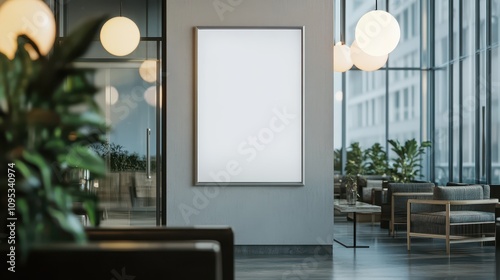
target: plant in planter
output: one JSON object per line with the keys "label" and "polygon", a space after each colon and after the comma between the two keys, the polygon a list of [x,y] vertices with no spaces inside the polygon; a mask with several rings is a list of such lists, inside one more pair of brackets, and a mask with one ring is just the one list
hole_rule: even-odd
{"label": "plant in planter", "polygon": [[334,172],[336,172],[340,173],[342,170],[342,148],[338,148],[340,149],[334,149]]}
{"label": "plant in planter", "polygon": [[410,139],[406,141],[402,146],[398,140],[389,139],[388,141],[392,147],[392,151],[395,151],[396,157],[392,159],[393,162],[391,167],[389,169],[392,180],[396,182],[409,182],[415,179],[421,175],[421,156],[425,154],[425,149],[431,146],[431,141],[424,141],[419,145],[415,139]]}
{"label": "plant in planter", "polygon": [[[66,180],[67,174],[76,168],[87,170],[97,177],[104,175],[106,168],[103,160],[88,148],[89,144],[99,141],[107,129],[105,122],[93,97],[97,90],[88,80],[90,70],[77,69],[71,64],[85,52],[100,28],[104,18],[97,18],[88,21],[77,28],[59,44],[54,46],[52,52],[46,56],[42,55],[35,44],[29,37],[22,35],[17,38],[18,47],[14,58],[10,61],[5,55],[0,53],[0,144],[2,148],[0,182],[2,223],[6,221],[5,216],[16,217],[17,246],[21,249],[21,255],[25,255],[32,245],[59,241],[86,242],[86,237],[82,223],[73,212],[74,201],[82,202],[92,224],[96,222],[96,197],[82,190],[79,185]],[[31,58],[28,49],[37,51],[37,59]],[[6,207],[9,202],[13,205],[13,209]]]}
{"label": "plant in planter", "polygon": [[346,199],[348,204],[356,204],[356,202],[358,197],[357,176],[352,174],[348,174],[343,177],[344,184],[346,189]]}
{"label": "plant in planter", "polygon": [[366,175],[383,175],[387,174],[389,168],[387,158],[387,154],[379,143],[375,143],[365,151],[365,156],[367,160],[366,168]]}
{"label": "plant in planter", "polygon": [[346,174],[352,174],[356,175],[360,174],[364,174],[365,170],[365,163],[366,157],[359,144],[359,142],[352,142],[349,147],[348,151],[347,152],[347,160],[346,164],[345,169]]}
{"label": "plant in planter", "polygon": [[145,156],[141,157],[136,153],[130,153],[122,146],[115,143],[110,143],[107,141],[103,141],[105,142],[92,144],[91,147],[100,157],[106,160],[109,160],[109,165],[108,169],[112,172],[129,171],[142,171],[146,170],[146,160]]}

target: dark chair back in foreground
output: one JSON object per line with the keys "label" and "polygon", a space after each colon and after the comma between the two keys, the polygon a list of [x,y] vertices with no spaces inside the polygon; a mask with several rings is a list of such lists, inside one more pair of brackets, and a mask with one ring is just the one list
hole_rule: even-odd
{"label": "dark chair back in foreground", "polygon": [[206,227],[134,227],[86,228],[87,236],[90,241],[106,241],[117,240],[140,241],[175,241],[212,240],[217,241],[220,245],[222,256],[222,279],[227,280],[235,280],[234,267],[234,237],[233,230],[229,227],[222,226],[218,227]]}
{"label": "dark chair back in foreground", "polygon": [[215,241],[173,241],[163,242],[109,241],[91,242],[87,244],[63,243],[53,244],[36,247],[31,251],[25,264],[17,268],[16,272],[11,274],[7,279],[40,279],[63,280],[70,279],[74,280],[147,279],[172,279],[195,280],[203,279],[222,280],[222,267],[220,245]]}

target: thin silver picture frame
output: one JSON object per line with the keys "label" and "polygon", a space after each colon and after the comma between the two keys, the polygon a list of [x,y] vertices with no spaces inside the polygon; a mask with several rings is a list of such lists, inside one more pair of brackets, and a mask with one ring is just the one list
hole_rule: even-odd
{"label": "thin silver picture frame", "polygon": [[304,148],[304,108],[305,30],[303,26],[253,27],[221,27],[199,26],[194,28],[195,78],[195,122],[194,185],[244,186],[301,186],[305,185]]}

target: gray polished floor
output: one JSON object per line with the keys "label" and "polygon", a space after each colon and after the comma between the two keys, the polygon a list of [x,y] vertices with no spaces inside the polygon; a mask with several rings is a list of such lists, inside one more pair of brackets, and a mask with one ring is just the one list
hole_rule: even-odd
{"label": "gray polished floor", "polygon": [[[241,280],[251,279],[256,280],[278,279],[283,280],[322,279],[474,279],[500,279],[497,275],[498,264],[495,247],[491,245],[482,246],[478,243],[460,244],[451,244],[451,257],[446,254],[444,241],[428,239],[412,239],[412,249],[409,254],[406,248],[406,236],[404,231],[397,234],[395,238],[389,237],[386,229],[381,229],[378,223],[363,222],[358,224],[358,245],[369,245],[369,248],[349,249],[334,242],[333,249],[333,256],[326,257],[321,253],[317,255],[237,255],[235,261],[236,279]],[[348,221],[345,216],[336,216],[335,223],[334,237],[347,244],[352,244],[352,221]]]}

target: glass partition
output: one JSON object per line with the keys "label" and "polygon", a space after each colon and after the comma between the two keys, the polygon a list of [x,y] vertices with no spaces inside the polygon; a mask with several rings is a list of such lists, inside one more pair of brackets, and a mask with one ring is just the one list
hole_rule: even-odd
{"label": "glass partition", "polygon": [[124,16],[133,20],[140,30],[141,38],[139,45],[133,52],[125,56],[114,56],[105,51],[97,37],[83,57],[77,62],[77,67],[95,69],[92,79],[98,91],[95,98],[106,118],[109,129],[102,144],[95,144],[90,147],[107,162],[107,174],[106,178],[91,180],[91,190],[97,194],[102,212],[101,226],[154,226],[160,224],[161,191],[159,186],[161,181],[161,95],[161,56],[162,42],[161,13],[162,0],[108,2],[93,0],[58,1],[54,4],[58,25],[58,34],[60,41],[77,26],[89,18],[104,15],[109,17]]}

